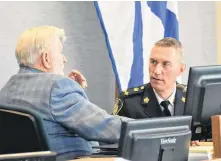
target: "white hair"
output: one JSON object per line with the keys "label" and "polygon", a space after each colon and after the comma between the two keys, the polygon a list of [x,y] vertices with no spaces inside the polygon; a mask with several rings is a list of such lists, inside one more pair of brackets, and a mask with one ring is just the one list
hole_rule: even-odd
{"label": "white hair", "polygon": [[54,26],[38,26],[40,27],[35,27],[28,29],[22,33],[18,40],[16,47],[16,51],[15,52],[18,63],[19,64],[30,66],[34,65],[37,60],[38,56],[40,56],[43,52],[47,52],[51,51],[54,47],[54,42],[58,39],[60,40],[62,44],[63,44],[66,38],[64,30],[56,27]]}

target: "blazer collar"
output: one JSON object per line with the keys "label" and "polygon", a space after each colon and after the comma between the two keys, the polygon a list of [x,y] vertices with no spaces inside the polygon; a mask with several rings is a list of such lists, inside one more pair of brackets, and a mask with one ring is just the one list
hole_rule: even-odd
{"label": "blazer collar", "polygon": [[174,108],[175,106],[174,113],[176,116],[179,116],[184,114],[185,96],[186,98],[185,93],[182,89],[178,88],[177,89],[175,97]]}
{"label": "blazer collar", "polygon": [[40,70],[35,68],[29,67],[24,65],[20,65],[19,73],[40,73],[44,72]]}

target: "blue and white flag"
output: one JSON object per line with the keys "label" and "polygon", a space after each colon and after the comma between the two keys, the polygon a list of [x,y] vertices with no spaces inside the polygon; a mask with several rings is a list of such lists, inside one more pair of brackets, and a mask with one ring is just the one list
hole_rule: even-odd
{"label": "blue and white flag", "polygon": [[177,6],[177,2],[173,1],[168,2],[164,1],[156,1],[116,2],[118,1],[113,2],[97,1],[95,4],[96,9],[100,22],[102,28],[104,32],[106,42],[113,68],[116,78],[119,89],[121,91],[149,82],[149,73],[148,69],[149,57],[151,50],[155,42],[165,37],[173,37],[178,39],[178,25]]}

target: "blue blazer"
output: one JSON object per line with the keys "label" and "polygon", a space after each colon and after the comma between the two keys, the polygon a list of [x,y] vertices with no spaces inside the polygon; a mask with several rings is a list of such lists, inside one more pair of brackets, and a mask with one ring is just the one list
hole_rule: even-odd
{"label": "blue blazer", "polygon": [[91,154],[92,152],[92,145],[98,142],[89,142],[92,141],[100,141],[110,143],[114,143],[118,142],[120,135],[120,131],[122,119],[127,119],[122,117],[110,115],[104,110],[90,102],[83,88],[75,81],[67,77],[50,73],[45,73],[35,69],[23,66],[16,75],[12,76],[10,79],[0,92],[0,102],[10,104],[31,108],[37,111],[42,116],[49,138],[50,146],[58,155],[69,156],[64,159],[71,159],[77,156]]}

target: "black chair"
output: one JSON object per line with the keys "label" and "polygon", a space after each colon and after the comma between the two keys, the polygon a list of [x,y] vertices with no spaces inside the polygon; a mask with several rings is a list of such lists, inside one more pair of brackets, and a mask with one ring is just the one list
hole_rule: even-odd
{"label": "black chair", "polygon": [[27,152],[47,151],[51,150],[50,149],[48,138],[46,131],[44,127],[43,120],[39,115],[39,114],[32,110],[23,108],[17,106],[9,105],[0,105],[0,154],[20,153]]}

